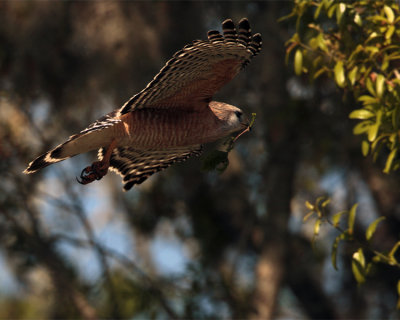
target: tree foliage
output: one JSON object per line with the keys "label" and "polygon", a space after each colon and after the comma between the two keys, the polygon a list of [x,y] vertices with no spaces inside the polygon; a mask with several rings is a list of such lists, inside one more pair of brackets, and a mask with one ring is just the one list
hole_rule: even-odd
{"label": "tree foliage", "polygon": [[285,18],[296,18],[296,31],[287,43],[287,59],[294,51],[293,58],[294,70],[297,75],[304,73],[309,75],[310,79],[315,80],[324,75],[333,78],[337,86],[347,93],[351,93],[354,98],[354,108],[349,113],[349,118],[359,120],[352,132],[357,135],[362,135],[361,149],[364,156],[371,154],[375,161],[380,155],[385,158],[384,172],[388,173],[392,170],[398,170],[400,166],[399,158],[397,155],[399,147],[400,111],[400,38],[400,9],[396,1],[349,1],[330,0],[314,1],[300,0],[295,1],[295,5],[291,13]]}
{"label": "tree foliage", "polygon": [[[325,0],[319,1],[297,0],[291,13],[282,19],[296,18],[296,31],[287,43],[286,60],[292,57],[295,74],[299,76],[304,73],[313,81],[324,76],[332,79],[345,95],[352,95],[354,100],[352,109],[349,110],[349,118],[359,120],[353,129],[353,134],[362,136],[361,151],[364,156],[371,154],[374,161],[380,157],[385,158],[383,172],[388,173],[400,169],[398,153],[400,140],[400,46],[400,10],[397,1],[355,1]],[[304,222],[315,214],[317,218],[314,227],[314,238],[318,236],[322,223],[327,222],[339,232],[332,244],[332,265],[337,269],[337,254],[340,241],[352,241],[358,243],[353,249],[351,269],[358,284],[364,283],[368,275],[373,274],[377,262],[399,269],[400,265],[397,259],[400,240],[394,243],[391,249],[385,252],[373,249],[370,243],[378,225],[385,217],[379,217],[369,224],[362,239],[356,237],[354,228],[358,203],[354,204],[350,210],[341,211],[328,218],[326,207],[331,200],[321,196],[312,204],[306,201],[306,206],[311,211],[305,216]],[[348,217],[344,228],[339,225],[344,216]],[[372,257],[367,258],[363,252],[369,250]],[[400,280],[395,285],[400,296]],[[400,297],[396,307],[400,309]]]}
{"label": "tree foliage", "polygon": [[[326,1],[315,22],[314,15],[319,2],[306,2],[297,26],[301,37],[288,56],[291,62],[295,56],[297,77],[285,63],[285,44],[295,27],[296,19],[276,20],[302,3],[285,1],[199,2],[52,2],[2,1],[0,7],[0,231],[0,318],[147,318],[196,319],[219,318],[310,318],[314,319],[395,318],[397,268],[384,263],[374,264],[376,273],[368,273],[365,283],[358,287],[351,266],[363,273],[375,254],[354,240],[362,239],[376,251],[388,255],[398,240],[400,184],[395,156],[389,174],[382,174],[390,150],[382,137],[376,165],[359,152],[360,137],[352,134],[353,120],[348,117],[350,111],[365,108],[352,98],[351,86],[335,87],[335,65],[339,83],[349,81],[346,59],[341,65],[323,55],[323,50],[306,51],[306,34],[320,34],[307,23],[321,24],[325,36],[334,25],[325,10]],[[232,139],[206,161],[195,159],[173,166],[126,193],[121,192],[121,178],[111,173],[98,182],[83,187],[73,177],[96,158],[95,153],[75,157],[29,176],[21,173],[32,158],[55,146],[103,115],[118,107],[147,84],[173,54],[194,39],[205,39],[207,30],[219,28],[225,18],[236,20],[248,17],[254,31],[263,34],[263,50],[245,70],[218,93],[215,99],[239,106],[247,115],[258,113],[251,131],[233,143]],[[318,81],[308,82],[302,71],[312,72],[310,58],[319,56],[330,71],[319,75]],[[314,212],[318,210],[344,230],[352,229],[352,238],[338,240],[336,254],[331,254],[332,243],[342,231],[330,227]],[[315,225],[300,223],[307,210],[319,222]],[[304,208],[304,201],[328,193],[330,204],[322,198]],[[346,19],[352,8],[347,1],[342,19]],[[358,69],[356,85],[365,92]],[[382,99],[391,91],[385,81]],[[206,169],[226,169],[221,172],[200,170],[203,163]],[[377,77],[370,81],[377,92]],[[384,132],[383,121],[376,139]],[[358,203],[357,209],[349,210],[353,203]],[[205,154],[216,147],[206,146]],[[338,271],[331,265],[334,256]],[[373,150],[366,133],[364,139]]]}

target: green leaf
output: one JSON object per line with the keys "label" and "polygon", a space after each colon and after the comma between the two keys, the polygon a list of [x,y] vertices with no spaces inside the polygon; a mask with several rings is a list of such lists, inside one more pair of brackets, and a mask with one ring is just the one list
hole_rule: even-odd
{"label": "green leaf", "polygon": [[299,49],[297,49],[295,53],[294,62],[294,70],[296,75],[301,75],[303,63],[303,55],[301,50]]}
{"label": "green leaf", "polygon": [[345,76],[343,64],[343,61],[338,61],[335,66],[334,68],[334,72],[335,80],[338,86],[342,88],[345,86]]}
{"label": "green leaf", "polygon": [[362,25],[362,21],[361,17],[357,12],[354,17],[354,21],[357,25],[361,27]]}
{"label": "green leaf", "polygon": [[323,0],[323,1],[320,2],[314,14],[314,20],[318,19],[320,13],[323,6],[325,6],[325,2],[327,2]]}
{"label": "green leaf", "polygon": [[318,70],[318,71],[314,73],[313,78],[313,80],[317,79],[317,78],[325,72],[326,72],[326,68],[324,67]]}
{"label": "green leaf", "polygon": [[364,140],[363,140],[361,144],[362,153],[365,158],[368,155],[370,147],[370,143],[368,141]]}
{"label": "green leaf", "polygon": [[353,254],[352,261],[352,268],[353,274],[358,284],[361,284],[365,282],[365,258],[362,250],[361,247],[358,251]]}
{"label": "green leaf", "polygon": [[393,247],[389,253],[388,255],[389,261],[388,261],[390,265],[395,265],[397,262],[395,256],[396,252],[400,246],[400,241],[398,241]]}
{"label": "green leaf", "polygon": [[379,223],[385,219],[385,217],[380,217],[370,224],[366,231],[366,240],[369,241],[370,241],[375,232],[377,227]]}
{"label": "green leaf", "polygon": [[392,167],[393,160],[395,159],[397,152],[398,149],[396,148],[394,148],[390,153],[386,161],[385,167],[383,171],[383,172],[388,174],[390,171]]}
{"label": "green leaf", "polygon": [[336,237],[334,242],[333,243],[332,247],[331,258],[332,264],[335,270],[338,270],[337,265],[337,252],[339,243],[342,239],[342,234],[340,234],[340,235]]}
{"label": "green leaf", "polygon": [[337,5],[338,4],[333,4],[335,5],[332,5],[329,9],[327,13],[327,16],[330,18],[332,18],[334,12],[335,12]]}
{"label": "green leaf", "polygon": [[322,202],[321,207],[324,208],[332,201],[330,200],[332,199],[328,198]]}
{"label": "green leaf", "polygon": [[366,80],[366,85],[367,89],[370,93],[371,95],[375,97],[376,95],[376,93],[374,89],[373,84],[370,78],[368,77]]}
{"label": "green leaf", "polygon": [[376,79],[376,91],[377,97],[381,98],[384,92],[385,88],[385,77],[381,74],[379,74]]}
{"label": "green leaf", "polygon": [[339,212],[334,215],[333,214],[332,220],[332,224],[333,222],[334,227],[338,227],[339,225],[340,220],[341,218],[344,214],[348,214],[348,211],[342,211],[340,212]]}
{"label": "green leaf", "polygon": [[382,114],[382,110],[378,110],[376,114],[376,120],[375,124],[371,125],[368,130],[368,139],[371,143],[372,142],[376,139],[381,123]]}
{"label": "green leaf", "polygon": [[379,128],[380,127],[376,124],[372,124],[374,125],[369,126],[368,133],[368,140],[371,142],[373,142],[376,138]]}
{"label": "green leaf", "polygon": [[364,105],[368,105],[378,103],[378,100],[374,97],[367,95],[363,95],[361,96],[356,100],[361,101],[362,101]]}
{"label": "green leaf", "polygon": [[314,226],[314,238],[319,235],[321,225],[322,221],[321,219],[317,219]]}
{"label": "green leaf", "polygon": [[362,134],[367,132],[372,124],[368,119],[357,124],[353,129],[353,134],[356,135]]}
{"label": "green leaf", "polygon": [[326,40],[325,40],[323,32],[320,32],[316,38],[317,43],[319,48],[323,51],[326,52],[328,52],[328,49],[326,44]]}
{"label": "green leaf", "polygon": [[353,111],[349,114],[349,118],[354,119],[368,119],[374,117],[375,115],[374,113],[368,110],[364,109],[358,109]]}
{"label": "green leaf", "polygon": [[387,18],[388,23],[392,24],[394,21],[395,16],[393,11],[389,6],[385,5],[383,9]]}
{"label": "green leaf", "polygon": [[339,3],[337,7],[336,8],[336,16],[337,24],[340,24],[341,19],[346,9],[346,4],[344,3]]}
{"label": "green leaf", "polygon": [[348,77],[351,84],[354,85],[355,81],[356,83],[357,75],[358,67],[356,66],[354,67],[353,67],[351,71],[348,73]]}
{"label": "green leaf", "polygon": [[314,205],[312,204],[308,201],[307,202],[306,200],[305,205],[309,210],[314,210]]}
{"label": "green leaf", "polygon": [[393,34],[395,30],[395,26],[394,25],[390,25],[387,30],[385,34],[385,39],[387,40],[391,40]]}
{"label": "green leaf", "polygon": [[306,222],[312,215],[316,213],[315,211],[311,211],[309,212],[304,216],[303,221],[304,222]]}
{"label": "green leaf", "polygon": [[354,226],[355,222],[356,212],[358,205],[358,203],[355,203],[352,207],[349,212],[348,221],[348,226],[349,234],[352,235],[354,231]]}
{"label": "green leaf", "polygon": [[367,46],[366,48],[365,46],[365,51],[370,53],[370,58],[372,58],[379,52],[379,48],[375,46]]}

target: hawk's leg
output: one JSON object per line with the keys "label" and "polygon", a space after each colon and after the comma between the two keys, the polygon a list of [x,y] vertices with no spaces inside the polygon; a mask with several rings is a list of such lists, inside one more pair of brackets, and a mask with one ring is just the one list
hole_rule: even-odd
{"label": "hawk's leg", "polygon": [[77,177],[77,181],[81,184],[85,184],[84,185],[92,182],[95,180],[99,180],[104,176],[106,175],[110,164],[110,158],[113,150],[116,146],[116,140],[113,140],[112,142],[107,149],[105,154],[102,160],[100,161],[93,162],[92,165],[87,167],[83,169],[80,175],[80,181]]}

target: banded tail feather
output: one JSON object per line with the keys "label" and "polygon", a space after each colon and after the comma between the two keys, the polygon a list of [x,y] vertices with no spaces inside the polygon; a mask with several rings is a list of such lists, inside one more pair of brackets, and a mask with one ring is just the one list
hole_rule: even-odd
{"label": "banded tail feather", "polygon": [[87,128],[83,130],[78,134],[70,136],[68,140],[33,160],[23,172],[26,174],[31,174],[50,165],[64,160],[70,158],[79,154],[88,152],[94,150],[111,143],[112,135],[109,134],[110,130],[105,129],[110,129],[117,123],[121,122],[121,120],[112,118],[112,115],[116,113],[116,111],[114,111],[96,121]]}

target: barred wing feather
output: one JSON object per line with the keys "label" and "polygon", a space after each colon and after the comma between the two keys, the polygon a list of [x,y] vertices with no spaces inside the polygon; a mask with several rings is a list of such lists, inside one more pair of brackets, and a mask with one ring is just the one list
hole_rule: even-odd
{"label": "barred wing feather", "polygon": [[224,85],[230,81],[261,49],[261,34],[251,35],[249,21],[245,18],[238,23],[238,31],[230,18],[222,23],[223,35],[214,30],[208,32],[208,41],[197,40],[176,53],[166,64],[150,83],[140,92],[127,101],[119,110],[120,115],[142,108],[194,108],[205,108],[213,95]]}
{"label": "barred wing feather", "polygon": [[[123,177],[124,191],[131,189],[133,185],[142,183],[144,181],[151,175],[168,167],[177,162],[181,162],[186,160],[192,156],[201,154],[202,148],[199,144],[194,146],[177,148],[165,150],[140,150],[130,147],[119,147],[113,150],[110,161],[110,170],[119,174]],[[99,151],[98,156],[101,161],[105,153],[105,149],[102,147]]]}

